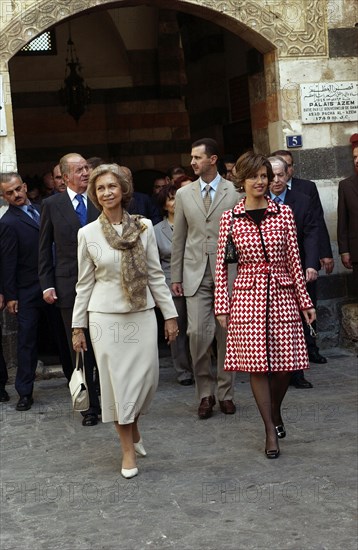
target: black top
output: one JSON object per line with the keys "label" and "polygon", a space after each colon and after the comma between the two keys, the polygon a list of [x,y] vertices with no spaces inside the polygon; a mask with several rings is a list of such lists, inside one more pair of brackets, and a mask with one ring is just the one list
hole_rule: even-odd
{"label": "black top", "polygon": [[260,208],[262,209],[257,209],[246,211],[247,214],[252,218],[255,223],[259,226],[261,222],[263,219],[266,208]]}

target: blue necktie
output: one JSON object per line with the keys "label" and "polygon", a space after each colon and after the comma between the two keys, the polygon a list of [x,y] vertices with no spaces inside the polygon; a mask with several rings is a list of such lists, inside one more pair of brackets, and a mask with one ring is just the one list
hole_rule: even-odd
{"label": "blue necktie", "polygon": [[282,201],[280,197],[278,196],[277,196],[273,199],[275,203],[280,204]]}
{"label": "blue necktie", "polygon": [[77,198],[78,204],[75,210],[82,226],[86,225],[87,221],[87,212],[83,197],[80,193],[75,196],[76,200]]}
{"label": "blue necktie", "polygon": [[31,217],[35,222],[38,226],[40,223],[40,216],[37,210],[34,208],[32,204],[28,204],[27,206],[27,210]]}

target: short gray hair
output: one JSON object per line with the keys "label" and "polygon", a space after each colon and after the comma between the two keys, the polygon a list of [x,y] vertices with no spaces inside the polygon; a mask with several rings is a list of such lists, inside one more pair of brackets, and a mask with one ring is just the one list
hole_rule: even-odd
{"label": "short gray hair", "polygon": [[101,206],[98,202],[96,192],[96,180],[101,176],[108,173],[114,175],[117,179],[120,185],[122,192],[122,206],[126,209],[131,199],[133,192],[133,185],[126,172],[117,164],[102,164],[93,170],[90,176],[87,191],[88,196],[95,206],[100,210],[102,210]]}
{"label": "short gray hair", "polygon": [[0,184],[10,182],[12,178],[17,178],[22,185],[23,181],[19,173],[15,172],[2,172],[4,173],[0,173]]}
{"label": "short gray hair", "polygon": [[288,171],[288,165],[287,163],[281,156],[277,155],[276,156],[272,156],[268,157],[268,159],[271,164],[276,163],[281,163],[284,169],[285,173],[289,172]]}

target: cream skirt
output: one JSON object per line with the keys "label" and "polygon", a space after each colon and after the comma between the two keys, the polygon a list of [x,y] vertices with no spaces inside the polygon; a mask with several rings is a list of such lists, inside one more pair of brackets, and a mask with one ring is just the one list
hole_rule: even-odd
{"label": "cream skirt", "polygon": [[89,326],[91,339],[99,372],[101,392],[102,422],[118,421],[120,425],[132,423],[138,414],[145,414],[148,410],[158,385],[159,373],[159,365],[157,339],[157,323],[154,308],[140,312],[116,314],[89,312]]}

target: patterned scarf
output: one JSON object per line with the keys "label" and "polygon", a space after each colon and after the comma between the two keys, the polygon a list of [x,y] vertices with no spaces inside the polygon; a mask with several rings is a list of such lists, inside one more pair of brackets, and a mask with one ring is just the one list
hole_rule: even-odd
{"label": "patterned scarf", "polygon": [[146,294],[146,290],[148,279],[147,264],[143,245],[139,235],[148,228],[140,220],[141,216],[130,216],[127,211],[123,210],[122,225],[123,231],[121,237],[103,212],[100,214],[99,219],[105,237],[110,246],[114,249],[122,251],[121,280],[125,294],[130,304],[132,310],[139,310],[145,308],[147,303]]}

